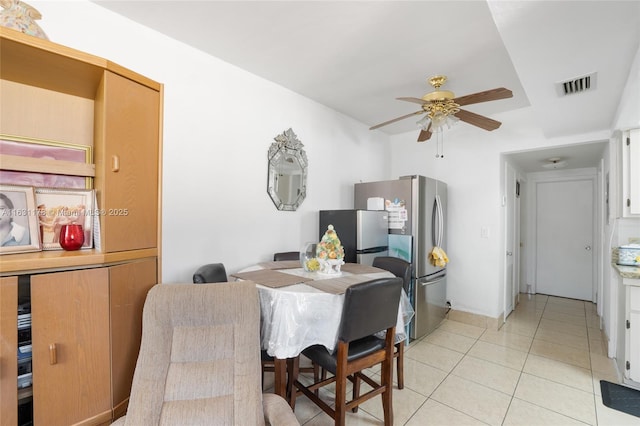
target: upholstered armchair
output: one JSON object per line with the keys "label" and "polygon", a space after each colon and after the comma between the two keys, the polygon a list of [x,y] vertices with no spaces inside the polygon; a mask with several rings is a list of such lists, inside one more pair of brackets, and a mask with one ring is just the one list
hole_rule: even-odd
{"label": "upholstered armchair", "polygon": [[115,422],[119,425],[279,425],[299,425],[290,407],[284,399],[274,394],[262,394],[259,333],[260,321],[258,294],[254,282],[245,281],[230,283],[202,284],[157,284],[149,292],[144,306],[142,340],[135,371],[127,414]]}

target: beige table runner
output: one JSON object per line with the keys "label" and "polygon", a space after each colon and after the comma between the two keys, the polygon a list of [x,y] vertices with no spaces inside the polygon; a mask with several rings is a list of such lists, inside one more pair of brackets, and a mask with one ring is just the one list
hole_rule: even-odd
{"label": "beige table runner", "polygon": [[284,273],[273,270],[264,269],[254,271],[231,274],[231,276],[244,280],[250,280],[258,284],[274,288],[278,288],[305,282],[313,280],[312,279]]}
{"label": "beige table runner", "polygon": [[307,285],[328,293],[339,294],[343,294],[349,286],[363,282],[372,280],[372,278],[359,275],[350,275],[348,276],[340,277],[310,281],[305,283]]}
{"label": "beige table runner", "polygon": [[276,261],[259,263],[258,265],[264,269],[276,270],[281,269],[289,269],[300,268],[302,267],[300,261],[296,260],[291,260],[287,261]]}
{"label": "beige table runner", "polygon": [[341,266],[341,271],[348,272],[354,274],[364,274],[382,272],[386,272],[385,270],[375,267],[367,265],[354,263],[346,263]]}

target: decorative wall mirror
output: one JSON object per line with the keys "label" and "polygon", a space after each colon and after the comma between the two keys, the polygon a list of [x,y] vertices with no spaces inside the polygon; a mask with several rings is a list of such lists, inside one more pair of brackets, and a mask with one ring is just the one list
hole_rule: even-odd
{"label": "decorative wall mirror", "polygon": [[307,167],[308,163],[306,154],[301,143],[291,128],[274,138],[275,142],[271,144],[268,153],[268,175],[267,192],[278,210],[295,211],[305,199],[306,193]]}

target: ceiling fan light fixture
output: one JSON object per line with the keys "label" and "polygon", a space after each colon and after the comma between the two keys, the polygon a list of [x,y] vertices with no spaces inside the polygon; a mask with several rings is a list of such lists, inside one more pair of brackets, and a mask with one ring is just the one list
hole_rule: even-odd
{"label": "ceiling fan light fixture", "polygon": [[432,121],[429,117],[428,115],[424,115],[421,119],[416,122],[416,123],[419,127],[420,128],[425,131],[429,130],[429,126],[431,125]]}
{"label": "ceiling fan light fixture", "polygon": [[[431,124],[431,132],[439,132],[443,131],[445,126],[450,129],[460,118],[453,116],[459,111],[459,105],[455,103],[452,99],[445,99],[443,100],[437,100],[424,104],[423,108],[426,113],[426,118],[430,120]],[[427,127],[429,123],[424,118],[417,123],[424,131],[428,129],[422,126],[426,123]]]}

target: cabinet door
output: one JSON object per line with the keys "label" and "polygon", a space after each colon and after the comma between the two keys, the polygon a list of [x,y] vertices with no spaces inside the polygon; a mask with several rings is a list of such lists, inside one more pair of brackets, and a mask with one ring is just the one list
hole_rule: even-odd
{"label": "cabinet door", "polygon": [[96,159],[96,174],[95,185],[98,192],[99,208],[103,210],[101,218],[101,235],[102,251],[113,252],[157,247],[159,181],[160,92],[113,73],[106,71],[96,104],[96,135],[95,139]]}
{"label": "cabinet door", "polygon": [[628,378],[634,381],[640,383],[640,287],[629,286],[629,319],[630,327],[627,331],[628,345],[628,359],[629,365]]}
{"label": "cabinet door", "polygon": [[623,133],[622,150],[622,199],[623,205],[622,209],[624,217],[640,217],[640,129],[632,129]]}
{"label": "cabinet door", "polygon": [[109,340],[109,277],[107,268],[94,269],[35,275],[31,277],[33,402],[34,425],[66,425],[73,424],[92,418],[97,422],[111,419],[111,404]]}
{"label": "cabinet door", "polygon": [[118,418],[126,413],[133,375],[140,345],[142,325],[142,312],[147,293],[151,287],[157,283],[156,272],[156,259],[139,262],[131,263],[110,267],[111,326],[113,390],[114,418]]}
{"label": "cabinet door", "polygon": [[14,425],[18,423],[17,414],[17,306],[18,294],[17,277],[4,277],[0,279],[0,425]]}
{"label": "cabinet door", "polygon": [[634,129],[629,131],[629,196],[630,200],[629,205],[629,213],[632,215],[640,215],[640,129]]}

